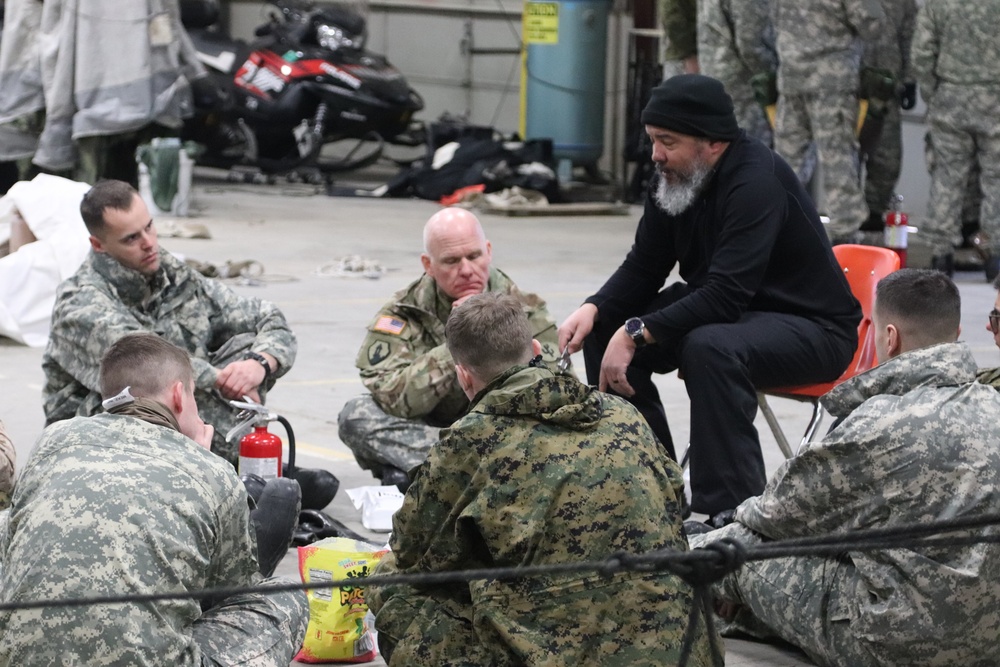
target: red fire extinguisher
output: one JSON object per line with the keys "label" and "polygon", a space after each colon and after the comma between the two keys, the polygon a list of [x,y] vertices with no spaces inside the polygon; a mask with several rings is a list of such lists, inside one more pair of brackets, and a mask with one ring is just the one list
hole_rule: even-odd
{"label": "red fire extinguisher", "polygon": [[289,423],[284,417],[270,413],[264,406],[247,398],[246,402],[230,401],[231,405],[243,409],[248,418],[232,429],[226,439],[230,441],[235,434],[244,430],[247,425],[252,424],[253,428],[240,439],[238,469],[239,475],[250,474],[258,475],[266,480],[282,476],[282,439],[268,431],[268,421],[278,421],[285,428],[288,438],[288,477],[293,475],[295,456],[295,445],[294,434]]}
{"label": "red fire extinguisher", "polygon": [[893,198],[893,204],[890,211],[886,212],[885,216],[884,239],[886,247],[896,252],[900,258],[900,267],[905,269],[907,260],[907,247],[908,217],[906,213],[901,211],[903,197],[897,194]]}

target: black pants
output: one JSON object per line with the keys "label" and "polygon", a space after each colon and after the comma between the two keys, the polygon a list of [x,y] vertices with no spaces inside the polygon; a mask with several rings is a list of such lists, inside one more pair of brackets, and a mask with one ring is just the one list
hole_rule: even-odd
{"label": "black pants", "polygon": [[[636,393],[629,400],[641,412],[668,453],[676,459],[665,411],[651,375],[680,369],[690,400],[690,460],[692,511],[711,515],[737,506],[742,501],[763,492],[766,476],[758,435],[753,423],[758,408],[756,390],[829,381],[838,378],[851,360],[856,344],[856,336],[803,317],[769,312],[747,312],[735,323],[705,325],[692,330],[672,349],[654,345],[639,348],[625,376]],[[676,283],[663,290],[642,313],[626,312],[612,303],[601,304],[599,320],[584,343],[584,356],[589,383],[597,384],[602,357],[610,339],[627,318],[661,309],[690,292],[686,285]]]}

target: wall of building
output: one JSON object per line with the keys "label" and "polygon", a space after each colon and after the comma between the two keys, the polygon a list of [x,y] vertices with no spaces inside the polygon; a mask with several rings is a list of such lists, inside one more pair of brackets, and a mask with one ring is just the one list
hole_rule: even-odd
{"label": "wall of building", "polygon": [[[444,114],[465,116],[470,123],[493,126],[505,133],[517,132],[520,122],[520,78],[521,0],[363,0],[350,3],[368,17],[368,49],[386,55],[423,97],[427,106],[418,117],[429,123]],[[609,20],[606,79],[604,151],[598,166],[616,183],[624,176],[621,156],[624,131],[625,89],[632,20],[620,0],[614,3]],[[911,112],[904,112],[904,165],[898,189],[905,199],[905,206],[916,226],[925,214],[929,182],[923,156],[923,103]],[[273,7],[257,0],[222,0],[232,33],[247,40]]]}

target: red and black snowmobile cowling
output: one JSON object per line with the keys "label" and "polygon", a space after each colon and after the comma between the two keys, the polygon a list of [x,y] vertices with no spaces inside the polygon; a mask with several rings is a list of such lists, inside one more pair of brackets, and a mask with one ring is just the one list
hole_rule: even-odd
{"label": "red and black snowmobile cowling", "polygon": [[411,145],[420,141],[410,135],[413,114],[423,108],[423,99],[410,88],[403,75],[382,56],[364,50],[365,20],[347,8],[327,6],[319,9],[307,0],[271,0],[279,12],[257,30],[258,38],[251,46],[208,27],[218,19],[211,2],[181,3],[185,24],[201,60],[210,71],[212,83],[194,82],[197,115],[185,123],[183,137],[206,146],[197,163],[221,168],[255,167],[266,173],[282,173],[306,167],[328,172],[362,167],[361,159],[323,158],[322,146],[343,140],[374,141],[377,149],[365,151],[364,164],[378,159],[383,141]]}

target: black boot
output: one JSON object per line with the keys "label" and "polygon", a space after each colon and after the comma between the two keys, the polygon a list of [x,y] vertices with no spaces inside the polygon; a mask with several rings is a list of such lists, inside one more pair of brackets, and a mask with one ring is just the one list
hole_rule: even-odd
{"label": "black boot", "polygon": [[724,510],[712,516],[707,523],[715,529],[722,528],[734,522],[736,512],[734,508],[729,510]]}
{"label": "black boot", "polygon": [[295,467],[291,474],[286,463],[282,468],[282,475],[294,479],[299,483],[302,493],[302,509],[323,509],[332,501],[339,489],[339,481],[333,474],[326,470]]}
{"label": "black boot", "polygon": [[286,478],[277,478],[268,481],[261,494],[256,508],[249,513],[257,536],[259,570],[263,576],[270,577],[290,547],[297,526],[301,503],[301,489],[296,481]]}
{"label": "black boot", "polygon": [[936,255],[932,257],[931,266],[932,269],[940,271],[946,274],[950,278],[954,276],[954,255],[950,253],[940,255]]}
{"label": "black boot", "polygon": [[248,503],[251,510],[256,508],[267,482],[265,479],[255,474],[249,473],[239,476],[244,485],[248,495]]}
{"label": "black boot", "polygon": [[304,509],[299,513],[298,525],[294,534],[293,543],[297,546],[305,546],[318,540],[330,537],[342,537],[360,541],[368,541],[365,537],[353,531],[341,522],[318,510]]}
{"label": "black boot", "polygon": [[404,494],[411,483],[406,472],[393,466],[386,465],[382,467],[381,478],[381,483],[383,486],[394,485]]}

